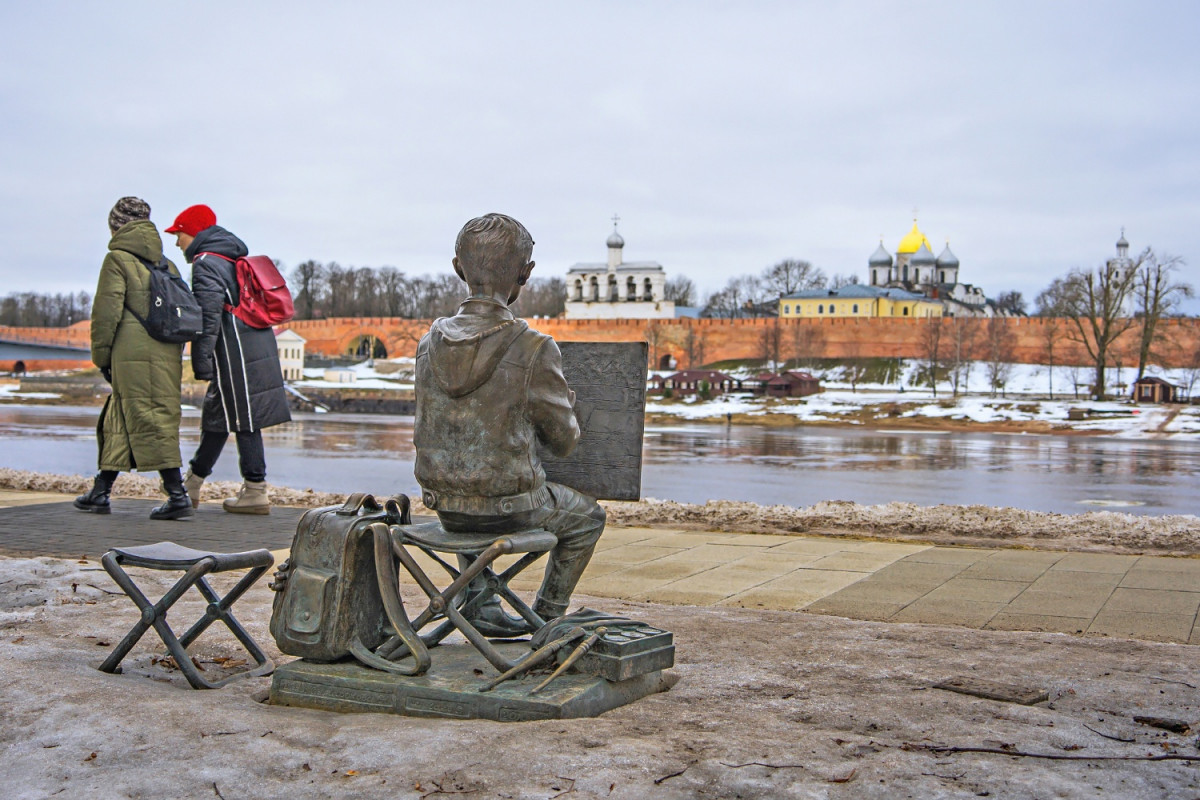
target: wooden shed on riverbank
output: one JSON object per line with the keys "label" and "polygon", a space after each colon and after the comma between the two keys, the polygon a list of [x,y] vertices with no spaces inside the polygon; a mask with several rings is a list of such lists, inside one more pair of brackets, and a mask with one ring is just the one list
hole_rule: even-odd
{"label": "wooden shed on riverbank", "polygon": [[1171,403],[1182,402],[1182,393],[1181,388],[1161,378],[1149,376],[1144,376],[1134,383],[1132,398],[1135,403]]}

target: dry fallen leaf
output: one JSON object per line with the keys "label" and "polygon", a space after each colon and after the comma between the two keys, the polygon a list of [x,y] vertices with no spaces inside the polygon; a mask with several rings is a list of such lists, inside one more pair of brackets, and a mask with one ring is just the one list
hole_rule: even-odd
{"label": "dry fallen leaf", "polygon": [[94,751],[82,761],[89,762],[97,758],[98,753]]}
{"label": "dry fallen leaf", "polygon": [[854,768],[845,776],[838,778],[830,778],[828,782],[837,783],[846,783],[851,781],[857,776],[857,768]]}

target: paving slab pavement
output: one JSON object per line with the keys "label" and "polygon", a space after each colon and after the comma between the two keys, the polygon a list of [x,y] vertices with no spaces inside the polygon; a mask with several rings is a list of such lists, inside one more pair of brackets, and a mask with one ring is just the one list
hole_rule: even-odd
{"label": "paving slab pavement", "polygon": [[[868,620],[956,625],[980,629],[1045,631],[1100,635],[1200,645],[1200,559],[940,546],[842,538],[609,527],[578,590],[589,595],[659,603],[799,611]],[[231,551],[266,547],[281,554],[289,546],[303,509],[276,507],[269,516],[242,517],[225,513],[217,503],[203,503],[195,517],[174,523],[148,520],[154,501],[116,499],[111,515],[86,515],[74,510],[63,495],[0,490],[0,555],[97,557],[110,546],[148,543],[168,539],[194,547]],[[541,576],[533,568],[512,584],[519,591],[535,590]]]}

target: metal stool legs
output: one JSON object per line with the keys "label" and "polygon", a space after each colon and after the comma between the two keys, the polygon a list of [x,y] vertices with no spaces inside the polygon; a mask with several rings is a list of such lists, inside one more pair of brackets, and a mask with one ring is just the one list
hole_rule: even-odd
{"label": "metal stool legs", "polygon": [[[232,614],[231,607],[270,567],[270,563],[253,566],[224,597],[220,597],[205,580],[205,576],[215,571],[222,571],[221,554],[203,554],[193,550],[188,552],[202,557],[188,559],[191,563],[183,563],[181,558],[173,562],[160,559],[151,563],[137,558],[129,558],[130,564],[155,569],[185,569],[184,575],[156,602],[152,603],[138,587],[122,567],[133,548],[127,551],[117,549],[108,551],[101,559],[103,567],[141,611],[141,617],[99,667],[102,672],[120,673],[120,663],[146,632],[153,627],[193,688],[218,688],[238,678],[266,675],[273,671],[274,665]],[[225,624],[255,661],[255,666],[216,682],[210,682],[202,676],[185,649],[218,619]],[[166,620],[167,611],[194,585],[208,603],[202,617],[190,627],[182,637],[177,637]]]}
{"label": "metal stool legs", "polygon": [[[501,596],[535,630],[546,623],[508,587],[507,583],[557,544],[553,535],[539,529],[498,536],[462,535],[448,534],[436,523],[414,526],[391,526],[389,533],[391,552],[403,568],[429,598],[427,607],[411,620],[402,620],[400,625],[417,632],[427,625],[440,619],[445,621],[430,633],[419,636],[418,650],[435,646],[457,629],[490,664],[503,673],[514,665],[467,618],[493,596]],[[440,565],[453,579],[443,590],[438,588],[407,549],[408,545],[416,547]],[[414,650],[404,639],[409,637],[395,636],[377,649],[378,655],[390,660],[401,658]],[[457,553],[466,555],[473,560],[461,572],[441,558],[437,553]],[[500,573],[492,569],[495,559],[510,553],[524,553],[518,561]],[[481,576],[485,579],[483,588],[463,602],[460,597],[474,579]]]}

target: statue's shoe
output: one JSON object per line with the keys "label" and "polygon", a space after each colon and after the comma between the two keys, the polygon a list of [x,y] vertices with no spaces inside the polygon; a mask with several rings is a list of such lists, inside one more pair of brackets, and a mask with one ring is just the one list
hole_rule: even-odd
{"label": "statue's shoe", "polygon": [[484,605],[467,619],[485,636],[489,638],[516,638],[532,633],[532,629],[524,619],[507,614],[497,601]]}

